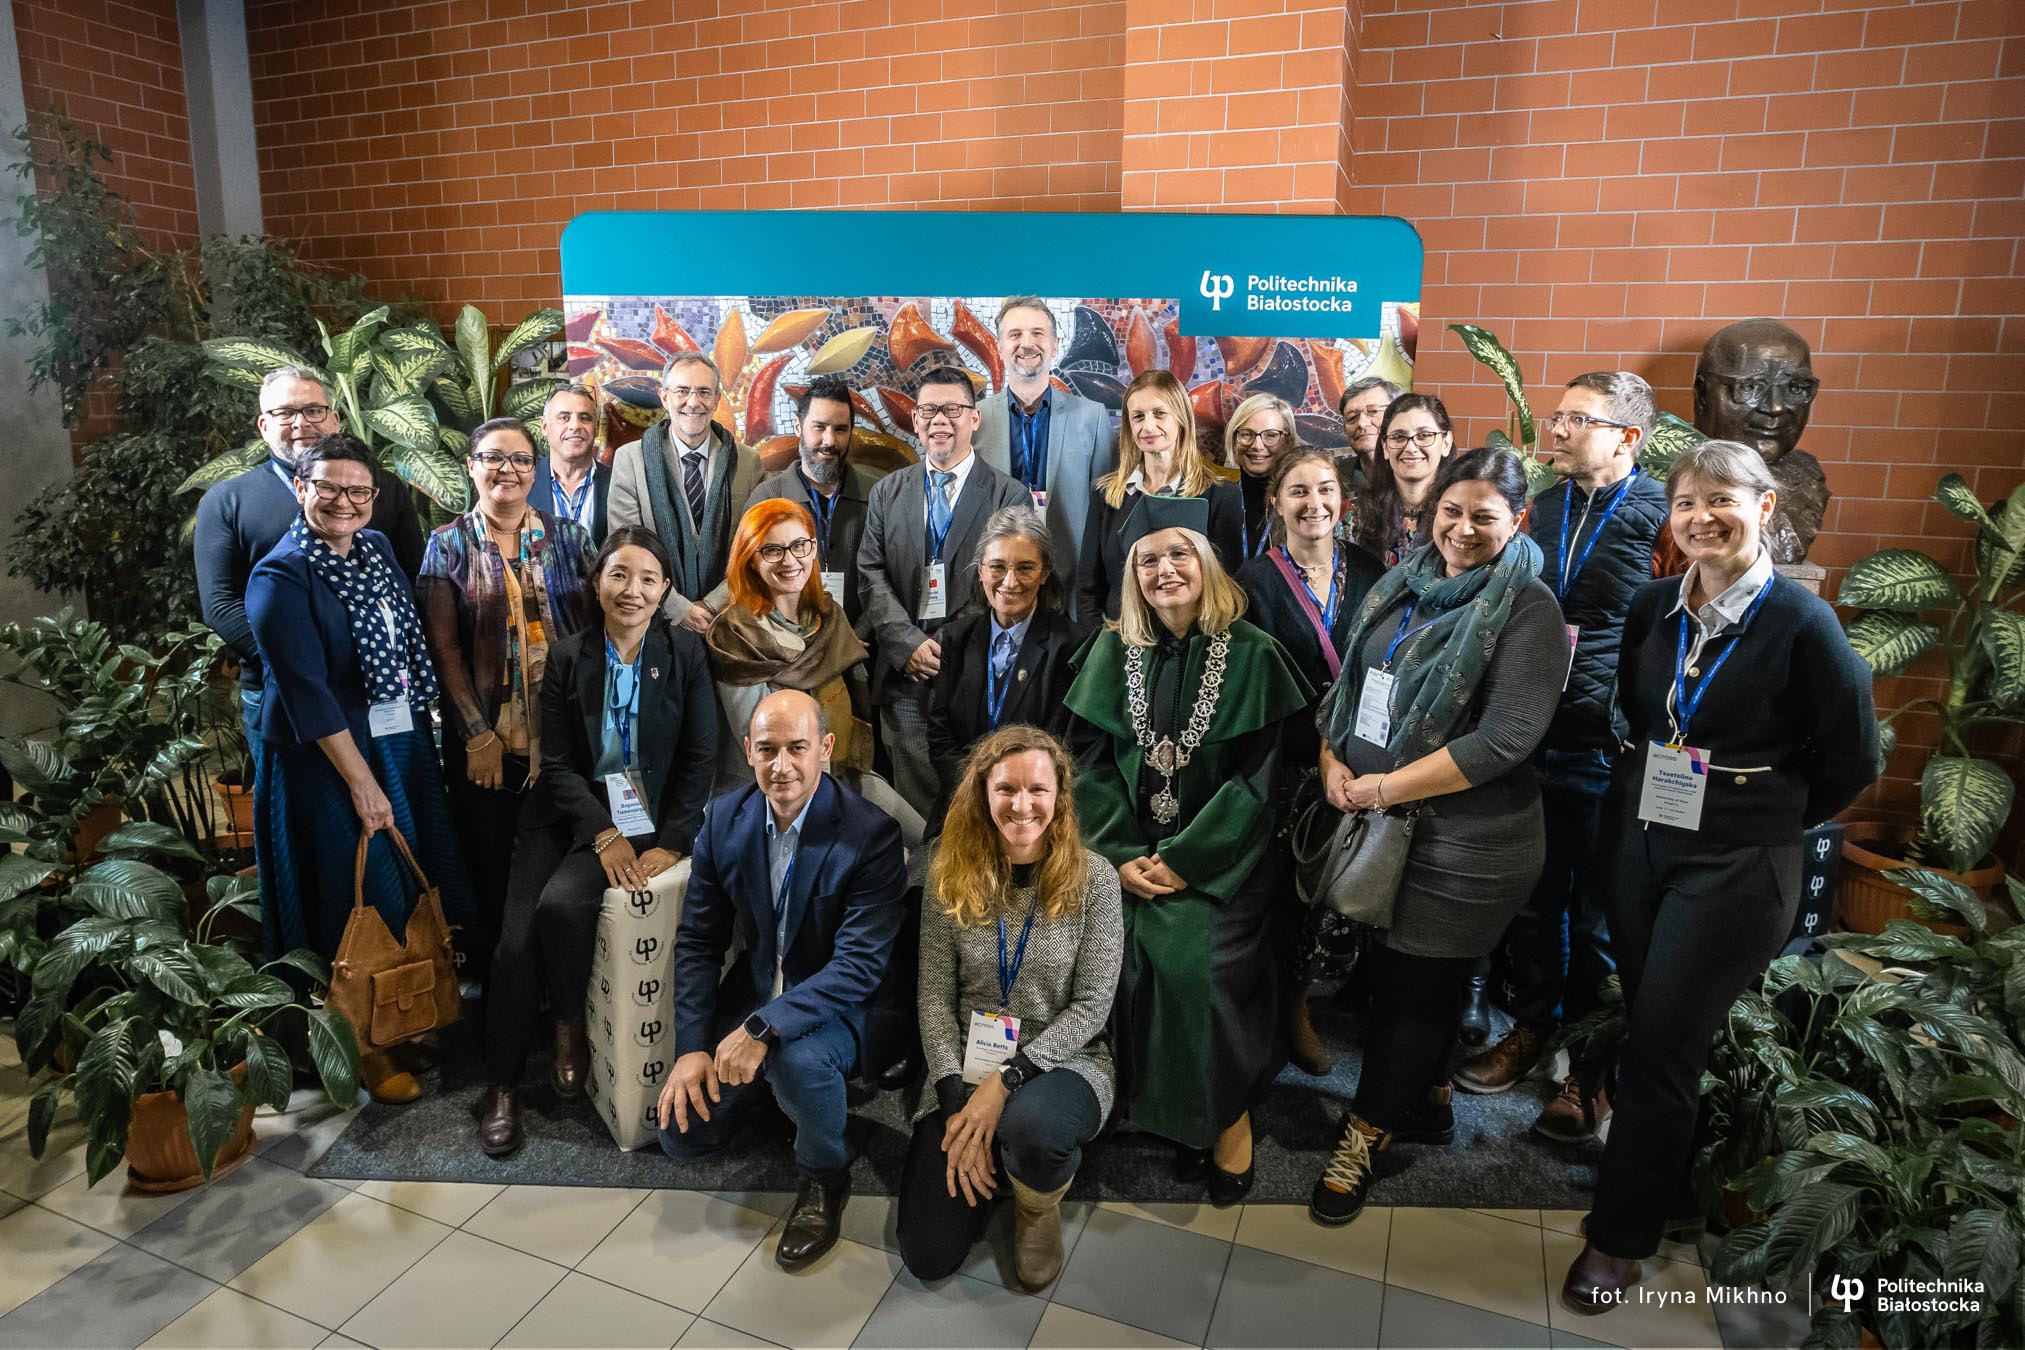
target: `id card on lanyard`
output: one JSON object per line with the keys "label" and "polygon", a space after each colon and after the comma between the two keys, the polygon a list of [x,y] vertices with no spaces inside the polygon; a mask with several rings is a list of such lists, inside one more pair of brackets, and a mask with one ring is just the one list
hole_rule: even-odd
{"label": "id card on lanyard", "polygon": [[837,494],[825,494],[815,489],[797,466],[796,471],[807,493],[811,514],[816,524],[820,582],[834,604],[844,605],[845,573],[841,570],[830,570],[828,566],[833,521],[842,489],[840,484]]}
{"label": "id card on lanyard", "polygon": [[1000,1005],[996,1012],[973,1010],[970,1016],[962,1073],[964,1083],[975,1085],[1010,1061],[1018,1051],[1021,1019],[1008,1012],[1011,993],[1024,959],[1037,907],[1037,899],[1030,906],[1015,948],[1008,954],[1008,935],[1003,915],[997,922]]}
{"label": "id card on lanyard", "polygon": [[[1688,743],[1692,721],[1719,671],[1740,644],[1744,631],[1771,591],[1776,577],[1768,579],[1736,625],[1728,630],[1729,642],[1708,666],[1705,675],[1687,665],[1690,617],[1684,608],[1680,615],[1675,674],[1669,698],[1674,735],[1668,743],[1647,745],[1638,812],[1640,820],[1686,830],[1698,830],[1709,777],[1707,751]],[[1687,680],[1698,676],[1700,681],[1690,691]]]}
{"label": "id card on lanyard", "polygon": [[633,764],[633,738],[637,723],[640,689],[639,671],[644,654],[644,639],[631,664],[621,661],[609,637],[605,637],[608,678],[607,713],[619,741],[622,771],[606,775],[609,812],[614,827],[630,839],[656,833]]}
{"label": "id card on lanyard", "polygon": [[[375,738],[412,731],[415,725],[411,706],[406,695],[407,677],[404,672],[400,677],[403,693],[400,697],[373,702],[368,708],[368,727],[370,735]],[[398,645],[400,639],[392,605],[383,599],[378,602],[391,644]]]}
{"label": "id card on lanyard", "polygon": [[1440,616],[1408,629],[1416,604],[1410,602],[1403,612],[1398,628],[1387,647],[1383,665],[1379,667],[1368,667],[1360,693],[1355,728],[1357,737],[1382,746],[1389,745],[1391,729],[1391,696],[1395,680],[1390,668],[1397,651],[1406,639],[1437,622]]}
{"label": "id card on lanyard", "polygon": [[950,517],[939,533],[935,532],[933,520],[932,495],[936,489],[928,476],[924,475],[924,502],[927,509],[927,518],[924,527],[927,537],[929,557],[924,570],[924,580],[917,622],[944,620],[948,611],[948,582],[947,567],[942,555],[948,535],[953,526],[953,502]]}

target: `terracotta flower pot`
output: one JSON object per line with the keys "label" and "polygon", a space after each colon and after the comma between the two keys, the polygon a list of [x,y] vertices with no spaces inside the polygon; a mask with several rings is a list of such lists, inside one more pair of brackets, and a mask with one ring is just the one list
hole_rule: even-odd
{"label": "terracotta flower pot", "polygon": [[1850,931],[1880,934],[1888,921],[1895,918],[1915,919],[1934,931],[1960,938],[1970,937],[1970,931],[1963,925],[1917,920],[1907,905],[1910,893],[1888,879],[1884,873],[1919,865],[1965,887],[1987,903],[2002,884],[2006,869],[1999,862],[1961,874],[1934,865],[1910,863],[1889,853],[1876,851],[1874,845],[1907,844],[1917,831],[1909,824],[1877,822],[1850,826],[1842,842],[1843,865],[1837,896],[1837,911],[1841,926]]}
{"label": "terracotta flower pot", "polygon": [[254,798],[249,787],[214,779],[215,791],[225,804],[235,847],[250,847],[254,826]]}
{"label": "terracotta flower pot", "polygon": [[[204,1183],[204,1176],[189,1135],[187,1114],[180,1096],[173,1092],[146,1093],[135,1100],[126,1153],[129,1190],[146,1193],[168,1193],[182,1191]],[[253,1141],[252,1121],[255,1108],[247,1105],[213,1168],[211,1180],[222,1178],[251,1156]],[[243,1084],[246,1069],[243,1064],[231,1070],[234,1080]]]}

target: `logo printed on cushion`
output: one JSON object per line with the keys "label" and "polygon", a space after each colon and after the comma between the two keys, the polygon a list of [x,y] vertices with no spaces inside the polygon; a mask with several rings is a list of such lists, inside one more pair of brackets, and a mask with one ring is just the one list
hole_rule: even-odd
{"label": "logo printed on cushion", "polygon": [[657,1018],[640,1021],[637,1025],[634,1034],[635,1043],[644,1048],[652,1048],[662,1037],[664,1030],[664,1022]]}
{"label": "logo printed on cushion", "polygon": [[662,946],[661,939],[650,935],[635,938],[631,950],[631,955],[636,964],[648,964],[654,961]]}
{"label": "logo printed on cushion", "polygon": [[657,978],[642,978],[635,986],[633,993],[634,1000],[640,1007],[652,1007],[658,999],[662,988],[662,981]]}
{"label": "logo printed on cushion", "polygon": [[666,1065],[663,1060],[655,1059],[642,1064],[639,1074],[639,1078],[642,1084],[649,1086],[656,1086],[666,1071]]}
{"label": "logo printed on cushion", "polygon": [[649,919],[660,907],[660,896],[650,890],[641,890],[628,893],[627,906],[634,917],[641,920]]}

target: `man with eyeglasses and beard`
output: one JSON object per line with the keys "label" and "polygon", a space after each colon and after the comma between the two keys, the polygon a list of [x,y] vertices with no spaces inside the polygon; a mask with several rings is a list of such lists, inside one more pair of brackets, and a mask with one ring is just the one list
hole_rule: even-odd
{"label": "man with eyeglasses and beard", "polygon": [[[239,661],[243,723],[252,764],[258,757],[263,668],[245,606],[246,584],[255,565],[277,545],[301,512],[294,485],[297,455],[340,427],[340,416],[319,373],[305,367],[288,366],[270,372],[260,385],[256,425],[270,452],[266,462],[209,488],[200,501],[195,526],[194,550],[201,611],[205,623],[223,639]],[[400,569],[412,580],[421,568],[425,544],[410,491],[395,475],[377,467],[373,470],[378,491],[365,526],[387,536]]]}
{"label": "man with eyeglasses and beard", "polygon": [[874,480],[848,461],[854,421],[849,385],[839,376],[827,375],[816,378],[799,402],[799,461],[761,481],[745,504],[745,510],[763,500],[783,498],[807,507],[815,521],[822,583],[833,600],[843,605],[852,624],[858,627],[863,607],[859,584],[857,557]]}
{"label": "man with eyeglasses and beard", "polygon": [[[1101,406],[1053,384],[1050,375],[1060,347],[1055,318],[1039,296],[1021,295],[1006,298],[998,315],[998,349],[1006,371],[1007,387],[979,402],[976,448],[981,459],[1025,485],[1045,518],[1056,556],[1072,562],[1080,556],[1092,484],[1117,465],[1116,432],[1111,418]],[[1076,589],[1070,576],[1067,600],[1071,617],[1076,617]]]}

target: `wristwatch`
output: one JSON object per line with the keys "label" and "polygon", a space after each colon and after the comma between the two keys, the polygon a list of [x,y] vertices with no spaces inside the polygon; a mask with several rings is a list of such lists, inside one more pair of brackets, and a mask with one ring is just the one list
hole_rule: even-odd
{"label": "wristwatch", "polygon": [[1002,1083],[1009,1097],[1033,1077],[1036,1070],[1028,1066],[1023,1066],[1017,1059],[1006,1063],[998,1070]]}
{"label": "wristwatch", "polygon": [[747,1035],[764,1044],[771,1046],[775,1040],[775,1031],[756,1011],[744,1021],[743,1028]]}

